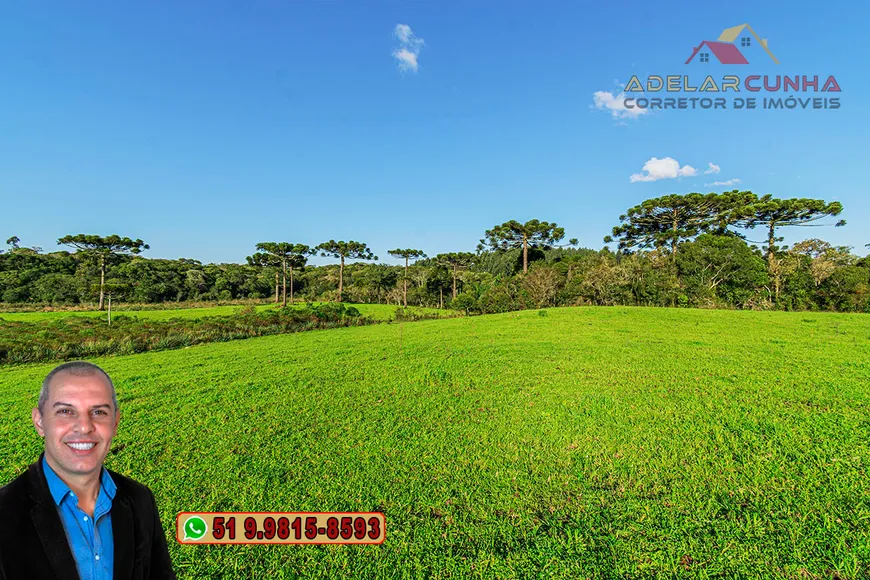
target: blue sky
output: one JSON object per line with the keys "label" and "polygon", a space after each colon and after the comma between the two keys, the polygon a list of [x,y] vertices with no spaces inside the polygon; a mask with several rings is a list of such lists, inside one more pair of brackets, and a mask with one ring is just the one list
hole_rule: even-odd
{"label": "blue sky", "polygon": [[[512,2],[291,2],[287,1],[142,3],[43,3],[13,0],[0,5],[0,234],[53,252],[58,237],[73,233],[118,234],[146,240],[152,257],[198,259],[204,262],[243,262],[260,240],[316,244],[331,238],[364,241],[386,263],[390,247],[416,247],[430,254],[473,249],[486,229],[510,219],[555,221],[586,247],[599,248],[622,212],[645,199],[671,193],[721,191],[735,187],[782,197],[810,197],[843,202],[844,228],[790,228],[783,231],[788,243],[817,236],[865,255],[870,238],[870,204],[865,183],[870,156],[865,28],[870,9],[858,3],[664,3]],[[840,110],[670,110],[631,116],[603,105],[633,75],[704,74],[703,68],[683,63],[702,40],[715,40],[724,28],[747,22],[765,39],[781,64],[709,65],[708,74],[835,75],[843,92],[809,95],[840,98]],[[675,160],[681,177],[667,178],[668,162],[645,164],[653,158]],[[735,186],[707,185],[737,179]]]}

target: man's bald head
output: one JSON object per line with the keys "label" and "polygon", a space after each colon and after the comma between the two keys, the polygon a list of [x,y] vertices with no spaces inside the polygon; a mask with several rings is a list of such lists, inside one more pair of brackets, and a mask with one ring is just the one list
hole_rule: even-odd
{"label": "man's bald head", "polygon": [[41,413],[44,413],[44,406],[49,398],[51,384],[59,375],[66,374],[70,374],[74,376],[89,376],[100,375],[104,378],[110,389],[115,413],[119,412],[117,398],[114,386],[112,381],[108,374],[100,367],[92,363],[85,361],[72,361],[60,365],[54,368],[46,377],[43,382],[39,395],[37,407]]}

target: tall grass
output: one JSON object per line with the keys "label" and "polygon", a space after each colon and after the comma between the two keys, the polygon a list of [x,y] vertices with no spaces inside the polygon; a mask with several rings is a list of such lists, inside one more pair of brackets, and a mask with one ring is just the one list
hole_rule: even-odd
{"label": "tall grass", "polygon": [[316,306],[258,311],[251,305],[233,316],[152,320],[120,315],[114,318],[110,327],[105,321],[92,317],[71,317],[30,322],[0,320],[0,365],[76,359],[179,348],[207,342],[221,342],[259,336],[319,329],[370,324],[377,321],[360,315],[358,309],[340,304],[326,304]]}
{"label": "tall grass", "polygon": [[[184,309],[165,308],[153,309],[130,310],[113,307],[112,318],[123,315],[152,320],[168,320],[174,318],[201,318],[209,316],[228,316],[238,313],[242,307],[254,307],[258,312],[279,309],[273,304],[247,304],[245,305],[229,305],[198,307],[192,307]],[[379,320],[387,320],[396,319],[397,312],[407,314],[406,318],[452,317],[462,314],[454,310],[416,307],[410,307],[406,309],[398,308],[394,305],[376,304],[346,304],[346,306],[355,308],[364,316]],[[75,310],[16,312],[7,312],[0,310],[0,320],[11,320],[25,322],[32,322],[44,320],[58,320],[73,316],[99,318],[106,322],[108,317],[106,311],[89,310],[85,311]],[[314,302],[316,303],[297,303],[287,308],[303,308],[337,303]]]}
{"label": "tall grass", "polygon": [[[179,310],[193,308],[209,308],[219,306],[238,306],[275,304],[274,299],[248,299],[168,302],[140,303],[113,302],[113,310],[133,311],[148,310]],[[35,312],[89,312],[96,311],[98,307],[98,302],[77,304],[78,305],[61,305],[49,303],[8,303],[0,302],[0,312],[12,312],[16,313]]]}

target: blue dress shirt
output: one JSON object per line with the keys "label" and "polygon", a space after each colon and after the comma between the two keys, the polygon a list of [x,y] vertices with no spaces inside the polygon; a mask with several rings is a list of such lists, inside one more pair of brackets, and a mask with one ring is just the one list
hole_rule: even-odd
{"label": "blue dress shirt", "polygon": [[116,491],[116,486],[105,467],[101,469],[100,488],[92,518],[78,507],[78,498],[53,470],[43,456],[43,467],[50,492],[55,502],[64,527],[70,548],[74,557],[81,580],[112,580],[113,574],[114,546],[110,510]]}

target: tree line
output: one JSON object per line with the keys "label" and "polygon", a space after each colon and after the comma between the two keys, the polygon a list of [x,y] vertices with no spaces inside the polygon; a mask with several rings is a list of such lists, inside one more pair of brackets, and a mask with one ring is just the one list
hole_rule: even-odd
{"label": "tree line", "polygon": [[[76,250],[43,254],[40,248],[23,248],[15,235],[7,240],[9,249],[0,255],[0,301],[7,303],[96,304],[100,309],[108,292],[127,302],[148,303],[198,300],[273,299],[284,306],[288,300],[371,302],[458,308],[471,313],[502,312],[525,308],[582,304],[672,306],[806,310],[870,311],[870,261],[813,236],[790,247],[782,245],[782,228],[830,225],[840,227],[846,222],[824,223],[824,219],[841,215],[842,204],[814,199],[782,199],[736,190],[724,193],[671,195],[648,200],[627,210],[603,242],[617,244],[617,251],[577,248],[576,238],[562,244],[566,231],[553,222],[512,220],[486,230],[475,251],[444,253],[429,257],[422,249],[398,247],[387,252],[405,263],[400,266],[383,265],[364,242],[330,240],[314,246],[288,241],[259,242],[244,264],[204,264],[194,259],[149,259],[139,255],[150,247],[143,240],[117,236],[67,235],[57,241]],[[307,259],[315,255],[337,259],[338,264],[310,266]],[[765,232],[759,242],[747,238],[758,228]]]}

